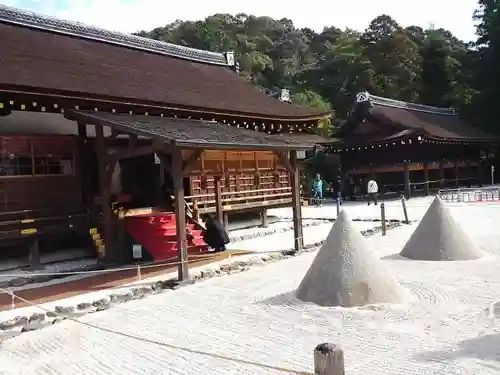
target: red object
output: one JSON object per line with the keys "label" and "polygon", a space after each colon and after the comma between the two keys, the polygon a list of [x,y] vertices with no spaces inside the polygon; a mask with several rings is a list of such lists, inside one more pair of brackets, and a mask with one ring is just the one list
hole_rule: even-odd
{"label": "red object", "polygon": [[[160,261],[173,258],[178,255],[178,251],[176,230],[175,213],[165,212],[129,217],[125,218],[125,227],[128,233],[150,253],[154,261]],[[188,235],[188,254],[198,254],[208,252],[208,246],[203,240],[201,230],[197,230],[195,224],[188,222],[186,226]]]}

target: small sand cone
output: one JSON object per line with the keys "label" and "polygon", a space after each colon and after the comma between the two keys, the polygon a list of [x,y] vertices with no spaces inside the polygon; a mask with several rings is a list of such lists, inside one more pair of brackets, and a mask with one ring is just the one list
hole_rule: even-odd
{"label": "small sand cone", "polygon": [[327,238],[298,288],[296,292],[297,298],[303,301],[315,303],[322,306],[339,306],[348,307],[379,303],[400,303],[406,300],[407,292],[394,277],[389,274],[380,258],[375,255],[372,249],[367,248],[367,243],[359,231],[348,218],[345,211],[341,211]]}
{"label": "small sand cone", "polygon": [[445,204],[439,197],[436,197],[399,255],[413,260],[432,261],[447,261],[474,260],[480,258],[484,255],[477,247],[459,225],[456,223]]}

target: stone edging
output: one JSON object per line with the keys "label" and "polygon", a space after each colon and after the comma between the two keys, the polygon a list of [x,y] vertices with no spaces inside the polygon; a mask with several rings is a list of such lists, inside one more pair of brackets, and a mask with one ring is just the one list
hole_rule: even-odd
{"label": "stone edging", "polygon": [[[68,318],[77,318],[92,313],[107,310],[116,305],[133,300],[141,299],[149,295],[162,293],[166,291],[172,291],[189,284],[182,284],[174,279],[168,279],[155,282],[148,285],[135,287],[131,286],[127,292],[119,293],[111,293],[106,297],[90,302],[81,303],[75,306],[56,306],[53,311],[45,313],[35,313],[30,316],[19,316],[7,321],[0,322],[0,342],[17,336],[23,333],[41,329],[59,323]],[[215,277],[247,271],[253,266],[271,263],[317,250],[324,242],[324,241],[305,246],[303,251],[297,253],[292,249],[284,250],[263,254],[256,253],[253,257],[243,260],[238,260],[228,263],[208,265],[199,270],[191,271],[193,282],[200,281]],[[381,226],[361,232],[366,238],[381,232]],[[399,222],[389,222],[386,229],[390,229],[400,226]]]}

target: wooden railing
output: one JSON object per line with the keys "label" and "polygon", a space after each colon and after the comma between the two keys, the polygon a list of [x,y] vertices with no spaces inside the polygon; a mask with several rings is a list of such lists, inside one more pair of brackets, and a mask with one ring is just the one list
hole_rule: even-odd
{"label": "wooden railing", "polygon": [[[222,192],[221,197],[222,207],[224,211],[235,211],[251,209],[261,207],[277,206],[290,203],[292,195],[291,191],[291,187],[283,187],[279,188],[273,188],[249,190],[238,191]],[[216,196],[214,192],[209,194],[202,194],[185,197],[188,207],[192,210],[201,213],[210,213],[216,211]]]}

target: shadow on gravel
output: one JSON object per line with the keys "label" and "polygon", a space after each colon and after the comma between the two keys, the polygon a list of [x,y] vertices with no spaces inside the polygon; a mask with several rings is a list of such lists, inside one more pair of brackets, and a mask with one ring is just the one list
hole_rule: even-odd
{"label": "shadow on gravel", "polygon": [[381,257],[382,260],[402,260],[407,261],[411,259],[407,258],[406,258],[402,256],[398,253],[394,253],[396,254],[392,254]]}
{"label": "shadow on gravel", "polygon": [[464,340],[457,343],[458,348],[455,350],[431,351],[420,353],[414,356],[414,359],[425,362],[452,362],[460,358],[473,358],[485,361],[491,361],[497,363],[481,363],[485,366],[500,373],[500,333],[493,334],[485,335],[476,338]]}
{"label": "shadow on gravel", "polygon": [[281,294],[265,299],[261,301],[257,301],[256,304],[272,306],[297,306],[305,304],[295,297],[295,291],[285,293]]}

